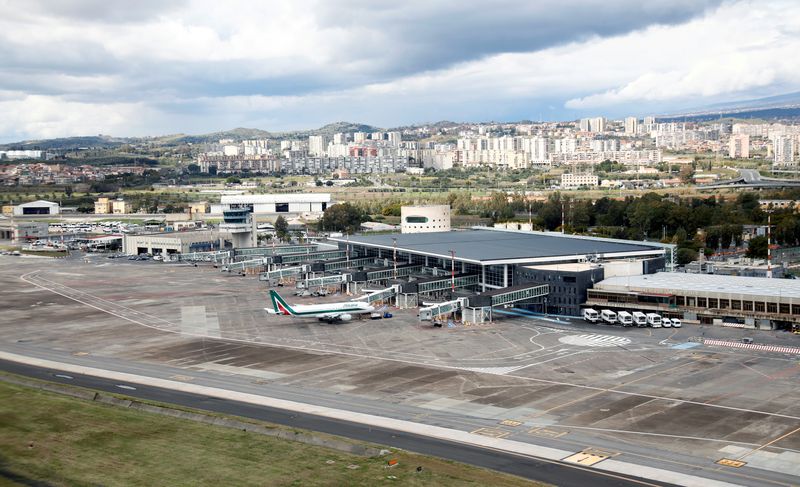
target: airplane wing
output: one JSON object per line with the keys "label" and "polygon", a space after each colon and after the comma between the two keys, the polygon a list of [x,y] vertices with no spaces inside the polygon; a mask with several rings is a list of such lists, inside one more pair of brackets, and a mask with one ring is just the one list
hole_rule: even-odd
{"label": "airplane wing", "polygon": [[317,316],[318,318],[327,319],[336,319],[343,314],[347,314],[349,313],[336,312],[332,312],[330,313],[326,313],[318,315]]}

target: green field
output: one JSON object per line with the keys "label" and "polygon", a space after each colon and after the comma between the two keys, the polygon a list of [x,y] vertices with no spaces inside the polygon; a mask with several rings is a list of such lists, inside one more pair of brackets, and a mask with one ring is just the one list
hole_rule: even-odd
{"label": "green field", "polygon": [[[438,459],[400,452],[381,457],[367,458],[346,454],[338,451],[212,425],[96,403],[0,381],[0,485],[35,485],[43,482],[50,485],[189,486],[209,485],[264,486],[363,486],[390,484],[420,486],[493,486],[497,485],[524,486],[538,485],[515,477]],[[397,459],[399,463],[393,467],[387,467],[388,459]]]}

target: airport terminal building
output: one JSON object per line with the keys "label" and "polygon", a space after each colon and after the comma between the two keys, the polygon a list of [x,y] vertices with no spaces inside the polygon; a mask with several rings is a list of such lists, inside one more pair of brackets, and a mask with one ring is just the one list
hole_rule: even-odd
{"label": "airport terminal building", "polygon": [[525,232],[483,227],[476,227],[470,230],[428,233],[368,235],[331,238],[354,259],[368,257],[385,259],[393,265],[419,265],[428,268],[437,268],[448,274],[454,273],[462,283],[472,283],[475,291],[485,292],[534,284],[547,284],[549,288],[548,296],[535,305],[541,311],[575,316],[580,314],[580,305],[585,302],[587,290],[609,275],[618,275],[624,267],[625,272],[647,274],[672,268],[673,250],[672,245],[570,235],[546,232]]}

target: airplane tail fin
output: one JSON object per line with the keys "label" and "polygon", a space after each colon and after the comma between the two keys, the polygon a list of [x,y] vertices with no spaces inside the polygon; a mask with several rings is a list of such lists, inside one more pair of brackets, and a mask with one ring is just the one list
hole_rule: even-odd
{"label": "airplane tail fin", "polygon": [[295,313],[294,311],[276,291],[270,289],[270,296],[275,314],[294,315]]}

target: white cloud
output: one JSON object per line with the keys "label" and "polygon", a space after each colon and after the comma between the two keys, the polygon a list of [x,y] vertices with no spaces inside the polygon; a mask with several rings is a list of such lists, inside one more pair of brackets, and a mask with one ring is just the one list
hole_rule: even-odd
{"label": "white cloud", "polygon": [[0,0],[0,11],[14,10],[0,21],[0,140],[101,133],[136,135],[214,130],[245,125],[278,130],[347,119],[387,126],[442,119],[514,119],[546,116],[570,118],[579,114],[645,110],[649,107],[737,97],[756,97],[800,89],[800,65],[793,61],[800,49],[800,3],[788,0],[728,2],[697,17],[707,4],[684,0],[673,9],[681,15],[669,15],[671,0],[629,3],[611,0],[600,4],[585,0],[580,8],[558,2],[508,3],[489,12],[480,3],[456,2],[445,6],[423,0],[403,6],[365,3],[355,0],[334,3],[311,0],[258,2],[197,0],[171,3],[165,9],[153,1],[146,11],[126,12],[108,8],[99,0],[83,0],[48,8],[49,2],[36,0],[30,10],[13,9]]}
{"label": "white cloud", "polygon": [[774,94],[774,89],[796,89],[800,84],[800,65],[793,61],[800,50],[800,37],[796,28],[800,23],[800,4],[793,2],[757,2],[743,1],[722,7],[714,13],[681,26],[652,28],[622,37],[600,41],[604,51],[616,53],[614,57],[604,57],[601,62],[608,68],[619,70],[619,80],[607,89],[567,100],[566,107],[577,109],[594,109],[641,102],[678,101],[718,97],[722,95],[756,97]]}

